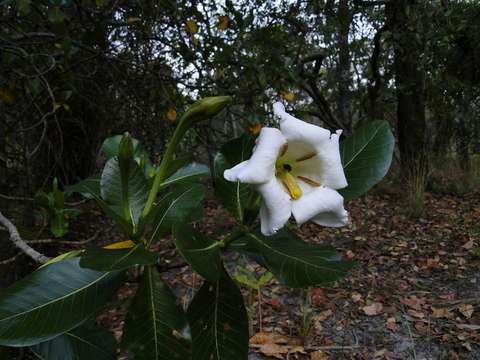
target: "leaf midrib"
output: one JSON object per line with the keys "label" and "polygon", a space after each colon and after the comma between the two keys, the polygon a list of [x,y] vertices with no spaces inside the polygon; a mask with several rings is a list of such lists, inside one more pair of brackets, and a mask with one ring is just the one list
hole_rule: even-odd
{"label": "leaf midrib", "polygon": [[50,305],[58,301],[61,301],[66,298],[72,296],[77,293],[95,284],[107,276],[111,272],[106,272],[101,276],[94,281],[85,285],[85,286],[59,298],[57,298],[46,303],[23,312],[19,313],[17,313],[6,318],[0,319],[0,323],[2,322],[7,321],[16,317],[20,317],[24,315],[42,308]]}
{"label": "leaf midrib", "polygon": [[320,266],[316,264],[308,262],[305,261],[299,258],[291,256],[276,249],[275,249],[264,242],[256,236],[250,233],[246,236],[249,236],[267,248],[276,253],[293,260],[304,264],[310,266],[315,267],[321,270],[332,271],[340,273],[344,273],[340,270],[339,270],[332,268]]}
{"label": "leaf midrib", "polygon": [[349,163],[344,164],[343,168],[345,169],[349,166],[351,162],[355,160],[365,148],[366,147],[369,145],[372,140],[377,134],[383,126],[382,127],[383,123],[382,125],[376,128],[372,135],[365,143],[354,155],[348,162]]}

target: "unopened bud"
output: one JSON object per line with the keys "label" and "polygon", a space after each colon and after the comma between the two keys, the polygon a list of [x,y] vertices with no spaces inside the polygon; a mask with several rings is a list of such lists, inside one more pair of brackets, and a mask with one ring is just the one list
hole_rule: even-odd
{"label": "unopened bud", "polygon": [[184,118],[190,120],[199,121],[207,119],[212,117],[219,113],[224,107],[231,103],[232,99],[230,96],[217,96],[213,97],[207,97],[199,100],[194,103],[187,111],[184,115]]}

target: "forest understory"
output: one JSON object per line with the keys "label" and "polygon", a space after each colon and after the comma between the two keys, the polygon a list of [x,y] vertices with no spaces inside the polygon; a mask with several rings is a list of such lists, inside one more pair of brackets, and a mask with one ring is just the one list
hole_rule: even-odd
{"label": "forest understory", "polygon": [[[298,231],[301,237],[310,241],[335,247],[347,258],[356,261],[355,269],[344,279],[328,286],[307,289],[287,289],[273,279],[261,289],[260,305],[258,291],[242,284],[242,289],[250,319],[250,359],[310,359],[315,360],[338,359],[478,359],[480,355],[480,278],[479,274],[480,262],[480,191],[461,196],[426,194],[425,211],[423,217],[413,218],[405,213],[402,194],[398,192],[376,192],[347,204],[352,220],[349,226],[341,229],[323,228],[314,224],[305,225]],[[92,202],[81,204],[82,213],[71,221],[71,230],[61,244],[49,243],[35,245],[41,252],[53,256],[72,249],[124,240]],[[165,261],[161,266],[163,276],[186,307],[203,281],[175,254],[171,238],[167,237],[159,243],[158,250]],[[137,286],[138,273],[130,270],[129,281],[118,292],[111,304],[98,318],[99,323],[113,331],[117,340],[121,339],[125,309]],[[235,221],[221,206],[211,200],[206,202],[206,214],[199,227],[207,233],[219,237],[233,226]],[[231,275],[248,272],[257,279],[266,270],[242,255],[230,254],[227,266]],[[90,241],[76,243],[84,238]]]}

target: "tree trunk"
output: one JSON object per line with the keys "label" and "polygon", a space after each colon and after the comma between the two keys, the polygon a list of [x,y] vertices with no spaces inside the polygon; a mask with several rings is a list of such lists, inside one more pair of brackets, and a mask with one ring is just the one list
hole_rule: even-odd
{"label": "tree trunk", "polygon": [[348,36],[352,17],[348,4],[348,0],[340,0],[338,6],[338,33],[337,42],[339,51],[338,55],[337,76],[338,80],[337,95],[337,112],[340,123],[351,129],[350,94],[350,90],[349,90],[351,82],[350,69],[350,56]]}
{"label": "tree trunk", "polygon": [[461,107],[459,119],[458,137],[457,148],[457,153],[459,157],[460,167],[466,172],[470,171],[470,167],[469,146],[470,144],[467,127],[470,123],[471,104],[472,96],[472,90],[470,85],[466,85],[462,96],[461,103]]}
{"label": "tree trunk", "polygon": [[397,126],[399,147],[403,174],[410,180],[418,175],[425,176],[426,167],[425,140],[426,127],[425,114],[425,70],[423,62],[423,46],[421,36],[422,32],[420,0],[397,0],[389,2],[386,8],[387,20],[394,35],[394,60],[397,106]]}

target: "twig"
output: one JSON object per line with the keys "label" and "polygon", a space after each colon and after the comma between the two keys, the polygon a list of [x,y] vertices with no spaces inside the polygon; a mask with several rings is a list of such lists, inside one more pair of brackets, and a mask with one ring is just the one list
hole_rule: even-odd
{"label": "twig", "polygon": [[10,234],[10,239],[16,247],[20,249],[24,253],[35,261],[43,264],[47,262],[49,258],[38,252],[27,244],[21,237],[17,229],[13,223],[9,220],[0,212],[0,223],[7,228]]}
{"label": "twig", "polygon": [[84,240],[78,241],[70,241],[66,240],[50,239],[26,240],[25,242],[29,244],[48,244],[52,243],[70,245],[83,245],[88,243],[96,239],[101,232],[101,230],[98,230],[97,232],[90,237]]}
{"label": "twig", "polygon": [[17,253],[16,255],[7,259],[0,261],[0,265],[5,265],[9,264],[13,262],[22,255],[24,255],[24,253]]}

